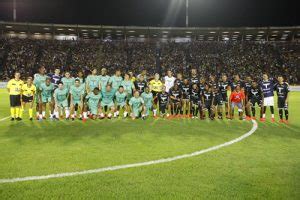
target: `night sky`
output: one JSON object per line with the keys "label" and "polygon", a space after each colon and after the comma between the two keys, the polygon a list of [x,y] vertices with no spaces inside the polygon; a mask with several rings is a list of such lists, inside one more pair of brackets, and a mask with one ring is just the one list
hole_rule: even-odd
{"label": "night sky", "polygon": [[[125,25],[154,26],[185,26],[185,0],[108,0],[104,1],[98,0],[23,0],[17,0],[17,21],[23,22],[60,23],[80,24]],[[274,0],[201,0],[190,0],[190,7],[189,11],[190,21],[190,26],[208,26],[212,27],[217,26],[283,26],[300,25],[300,12],[296,3],[298,1],[282,0],[278,1]],[[0,21],[12,21],[12,0],[0,0]]]}

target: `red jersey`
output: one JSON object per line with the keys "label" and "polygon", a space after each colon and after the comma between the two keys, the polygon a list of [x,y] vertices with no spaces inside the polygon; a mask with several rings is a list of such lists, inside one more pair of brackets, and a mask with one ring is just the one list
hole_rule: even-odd
{"label": "red jersey", "polygon": [[243,91],[238,91],[240,92],[233,91],[230,96],[230,101],[236,103],[238,103],[245,99],[245,96]]}

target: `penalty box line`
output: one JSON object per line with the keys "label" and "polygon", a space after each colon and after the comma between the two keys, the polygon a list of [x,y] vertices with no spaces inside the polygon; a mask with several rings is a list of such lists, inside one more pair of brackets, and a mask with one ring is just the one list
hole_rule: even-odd
{"label": "penalty box line", "polygon": [[[33,176],[21,177],[4,179],[0,179],[0,183],[11,183],[27,181],[44,180],[48,179],[75,176],[89,174],[99,173],[108,171],[112,171],[129,168],[139,167],[158,164],[162,163],[166,163],[186,158],[188,158],[203,154],[212,151],[217,150],[224,147],[229,146],[235,143],[239,142],[243,140],[251,135],[257,130],[258,126],[257,122],[255,120],[251,120],[253,125],[252,126],[251,130],[246,133],[243,135],[230,141],[211,147],[191,153],[172,157],[155,160],[143,162],[129,164],[113,166],[94,169],[80,171],[74,172],[69,172],[53,174],[37,176]],[[3,119],[0,119],[0,121],[3,121],[4,117]]]}

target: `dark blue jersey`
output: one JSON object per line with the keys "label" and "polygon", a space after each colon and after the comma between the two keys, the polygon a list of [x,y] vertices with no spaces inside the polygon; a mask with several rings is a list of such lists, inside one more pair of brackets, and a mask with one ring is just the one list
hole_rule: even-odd
{"label": "dark blue jersey", "polygon": [[263,81],[265,80],[261,81],[260,86],[262,91],[265,98],[268,97],[273,97],[274,95],[274,84],[272,80]]}
{"label": "dark blue jersey", "polygon": [[51,77],[51,82],[53,83],[55,87],[57,87],[59,82],[60,82],[62,77],[59,75],[53,74],[49,74],[50,79]]}
{"label": "dark blue jersey", "polygon": [[245,87],[245,85],[243,81],[241,80],[237,80],[239,81],[235,81],[231,82],[231,91],[234,91],[236,87],[236,86],[240,86],[241,89]]}
{"label": "dark blue jersey", "polygon": [[278,98],[281,99],[286,99],[288,94],[290,90],[289,91],[289,87],[288,83],[284,82],[282,84],[278,83],[275,85],[275,89],[277,93]]}
{"label": "dark blue jersey", "polygon": [[230,85],[230,82],[228,81],[223,82],[225,81],[221,81],[220,83],[219,81],[218,87],[219,85],[219,89],[222,94],[223,95],[227,95],[227,90]]}

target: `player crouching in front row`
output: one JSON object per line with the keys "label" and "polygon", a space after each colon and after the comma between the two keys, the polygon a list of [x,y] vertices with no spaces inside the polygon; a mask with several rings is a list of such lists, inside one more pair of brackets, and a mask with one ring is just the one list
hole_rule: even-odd
{"label": "player crouching in front row", "polygon": [[143,120],[145,119],[145,115],[146,109],[144,105],[144,101],[143,98],[141,98],[138,91],[136,91],[135,90],[134,95],[130,100],[129,103],[131,110],[131,115],[132,119],[135,119],[141,116]]}
{"label": "player crouching in front row", "polygon": [[55,110],[53,118],[55,119],[59,119],[59,113],[61,113],[64,109],[65,115],[66,120],[68,120],[70,115],[70,111],[68,106],[68,102],[69,92],[67,88],[65,87],[64,86],[63,82],[59,82],[58,85],[58,87],[55,91],[54,89],[54,94]]}
{"label": "player crouching in front row", "polygon": [[234,91],[231,93],[230,98],[231,110],[230,115],[231,119],[233,119],[234,113],[234,109],[237,105],[238,108],[238,111],[240,120],[243,120],[243,110],[245,97],[244,92],[240,90],[240,87],[241,86],[237,85]]}
{"label": "player crouching in front row", "polygon": [[100,113],[100,102],[101,96],[100,91],[98,87],[95,87],[92,92],[89,93],[85,98],[85,102],[83,112],[83,121],[84,121],[88,118],[87,113],[88,109],[89,110],[92,116],[92,119],[97,119],[98,113]]}

